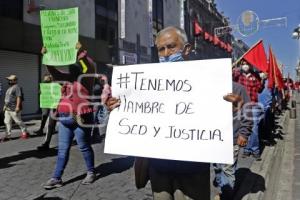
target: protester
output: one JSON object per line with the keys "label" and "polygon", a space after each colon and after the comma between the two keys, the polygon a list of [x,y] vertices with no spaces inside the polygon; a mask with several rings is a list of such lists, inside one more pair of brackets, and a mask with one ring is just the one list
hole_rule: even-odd
{"label": "protester", "polygon": [[105,128],[108,121],[109,112],[106,107],[105,104],[107,98],[111,96],[111,90],[109,85],[107,76],[103,74],[97,74],[96,76],[94,85],[93,90],[93,97],[92,101],[94,105],[94,125],[91,132],[93,140],[100,136],[100,134],[104,134],[106,130]]}
{"label": "protester", "polygon": [[[193,199],[202,200],[206,200],[210,199],[210,163],[191,162],[157,159],[149,159],[149,176],[154,200],[167,200],[171,199],[176,200]],[[168,27],[158,32],[156,39],[156,45],[158,50],[159,60],[161,62],[174,62],[186,60],[189,58],[189,54],[192,46],[187,42],[187,37],[184,31],[179,28],[173,27]],[[111,110],[120,105],[120,100],[112,97],[106,103],[110,110]],[[236,99],[236,94],[231,94],[223,97],[230,102],[237,103],[237,100],[230,100],[232,99]],[[246,137],[239,137],[237,133],[236,136],[238,141],[237,143],[243,146],[247,141]],[[245,130],[245,135],[248,135]]]}
{"label": "protester", "polygon": [[[240,84],[233,82],[233,90],[232,88],[233,94],[226,95],[225,99],[233,103],[233,136],[234,146],[233,148],[234,162],[232,165],[228,164],[213,164],[214,169],[215,173],[214,185],[219,189],[218,194],[214,199],[228,200],[232,200],[234,197],[234,193],[236,177],[236,171],[240,147],[244,147],[247,143],[248,138],[252,131],[252,127],[253,123],[252,116],[251,107],[249,108],[250,99],[245,88]],[[233,98],[231,100],[227,98]]]}
{"label": "protester", "polygon": [[283,78],[284,85],[283,86],[283,90],[284,98],[282,102],[282,106],[285,111],[288,107],[288,104],[292,96],[292,92],[294,89],[294,85],[293,81],[289,78]]}
{"label": "protester", "polygon": [[263,114],[262,119],[259,124],[259,131],[262,143],[266,145],[273,145],[274,141],[272,139],[272,131],[274,123],[274,115],[272,111],[272,106],[273,98],[272,89],[268,88],[268,85],[267,74],[266,74],[262,72],[260,75],[261,78],[264,82],[264,88],[260,94],[258,96],[258,101],[263,108]]}
{"label": "protester", "polygon": [[4,121],[6,128],[5,136],[0,140],[2,141],[6,141],[4,140],[10,139],[11,135],[12,127],[12,120],[20,127],[22,132],[21,134],[21,138],[26,140],[29,136],[28,131],[27,133],[26,127],[21,118],[21,116],[23,97],[22,89],[17,83],[17,76],[15,75],[11,75],[5,78],[8,80],[9,87],[6,92],[5,97],[3,110],[4,112]]}
{"label": "protester", "polygon": [[[55,131],[56,125],[57,120],[55,119],[56,117],[56,109],[42,108],[42,115],[41,124],[39,130],[38,130],[34,132],[38,135],[42,135],[43,134],[43,130],[47,120],[48,118],[48,125],[46,135],[44,141],[41,145],[37,147],[37,150],[41,151],[50,149],[49,148],[49,146],[51,141],[52,135],[53,135]],[[43,79],[43,83],[51,83],[53,78],[51,77],[53,76],[46,74]],[[55,116],[51,116],[51,114],[53,115]]]}
{"label": "protester", "polygon": [[[91,135],[90,129],[84,125],[93,123],[93,110],[89,99],[92,94],[92,90],[94,82],[95,67],[91,65],[87,56],[87,52],[81,49],[81,44],[79,43],[75,46],[78,50],[78,62],[69,66],[69,73],[64,73],[51,66],[47,66],[48,70],[53,77],[53,81],[66,81],[62,88],[62,96],[57,108],[59,119],[58,148],[58,154],[56,168],[52,177],[49,181],[43,185],[45,189],[50,189],[63,186],[63,183],[61,178],[68,161],[70,149],[74,135],[83,155],[87,169],[87,174],[81,184],[92,184],[96,178],[94,164],[94,153],[92,148],[90,139]],[[78,77],[84,73],[93,75],[85,78],[83,78],[80,83]],[[46,53],[46,48],[42,48],[42,54]]]}
{"label": "protester", "polygon": [[252,133],[249,138],[247,146],[244,149],[243,157],[247,157],[251,155],[251,153],[256,160],[261,160],[260,155],[259,133],[259,123],[262,118],[263,110],[262,105],[261,107],[258,103],[258,95],[261,91],[263,87],[262,83],[258,75],[254,73],[253,68],[244,60],[241,61],[240,69],[240,73],[236,73],[234,79],[245,87],[250,98],[252,104],[253,126]]}
{"label": "protester", "polygon": [[[48,108],[42,108],[41,124],[40,125],[39,129],[36,131],[33,132],[37,134],[38,135],[43,135],[44,133],[43,131],[47,120],[50,112],[50,109]],[[43,79],[43,83],[51,83],[52,81],[52,76],[48,74],[44,75]]]}

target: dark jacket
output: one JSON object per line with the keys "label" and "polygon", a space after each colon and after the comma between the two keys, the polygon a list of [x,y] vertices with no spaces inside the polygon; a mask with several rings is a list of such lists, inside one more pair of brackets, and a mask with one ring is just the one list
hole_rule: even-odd
{"label": "dark jacket", "polygon": [[244,103],[242,107],[239,111],[233,113],[233,133],[234,139],[233,141],[235,145],[239,134],[246,138],[248,138],[252,132],[253,123],[252,116],[252,112],[251,105],[249,104],[251,101],[249,96],[244,86],[238,83],[234,82],[233,83],[233,93],[239,95],[242,99]]}

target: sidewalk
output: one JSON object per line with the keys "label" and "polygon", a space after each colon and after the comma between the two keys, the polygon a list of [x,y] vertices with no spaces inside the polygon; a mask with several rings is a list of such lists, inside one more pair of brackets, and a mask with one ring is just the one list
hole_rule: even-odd
{"label": "sidewalk", "polygon": [[249,171],[240,185],[240,187],[236,195],[235,200],[264,200],[262,199],[271,200],[275,199],[267,197],[271,195],[275,192],[274,189],[276,188],[278,181],[278,176],[281,166],[283,157],[283,153],[285,141],[285,136],[287,132],[289,124],[289,112],[287,111],[282,114],[278,120],[277,128],[276,133],[276,144],[273,146],[265,146],[261,156],[262,160],[259,162],[253,162],[249,169]]}

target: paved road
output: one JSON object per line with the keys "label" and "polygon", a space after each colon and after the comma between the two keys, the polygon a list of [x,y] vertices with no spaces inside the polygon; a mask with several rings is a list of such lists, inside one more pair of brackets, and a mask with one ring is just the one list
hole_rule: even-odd
{"label": "paved road", "polygon": [[[65,171],[63,178],[65,186],[61,188],[49,191],[44,190],[40,185],[51,177],[55,165],[56,153],[56,149],[54,148],[48,152],[39,152],[34,149],[41,143],[43,137],[37,137],[24,140],[17,139],[0,144],[0,199],[34,199],[39,196],[45,194],[45,197],[60,197],[56,199],[101,199],[105,200],[141,199],[151,199],[150,186],[142,190],[136,190],[134,186],[132,170],[133,158],[117,156],[113,155],[103,154],[103,142],[92,145],[95,152],[95,165],[98,173],[97,180],[94,184],[87,186],[80,185],[80,181],[85,177],[85,168],[81,153],[76,146],[72,146],[69,162]],[[52,141],[51,147],[56,147],[57,141],[57,135],[55,135]],[[29,130],[34,130],[36,126],[35,121],[31,121],[35,126],[29,126]],[[19,135],[16,130],[15,136]]]}
{"label": "paved road", "polygon": [[[94,184],[86,186],[80,184],[81,180],[85,177],[85,168],[82,156],[76,145],[71,148],[70,159],[64,174],[63,179],[65,183],[64,187],[52,190],[45,190],[40,186],[51,177],[55,165],[56,157],[57,135],[54,135],[51,145],[51,150],[47,152],[37,152],[36,147],[41,144],[43,137],[35,137],[25,140],[19,139],[19,130],[15,129],[13,133],[13,140],[2,143],[0,143],[0,200],[8,199],[10,200],[14,199],[18,200],[29,199],[67,199],[82,200],[86,199],[93,200],[97,199],[106,200],[148,200],[152,199],[151,190],[149,183],[145,189],[137,190],[134,185],[133,172],[132,168],[133,164],[133,157],[103,154],[104,142],[104,137],[100,138],[101,142],[94,144],[93,147],[95,154],[95,165],[98,173],[97,180]],[[250,158],[248,159],[240,159],[239,170],[239,178],[238,182],[243,179],[243,175],[249,172],[248,168],[254,160]],[[37,130],[39,123],[36,119],[26,123],[30,131]],[[216,192],[212,186],[212,198]],[[3,134],[3,126],[0,130],[0,135]]]}

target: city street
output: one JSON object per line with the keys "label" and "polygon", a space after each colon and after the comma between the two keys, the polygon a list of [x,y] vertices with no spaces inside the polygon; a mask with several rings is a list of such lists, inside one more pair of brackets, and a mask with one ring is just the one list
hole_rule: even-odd
{"label": "city street", "polygon": [[[49,191],[44,190],[40,185],[47,181],[51,176],[55,166],[56,156],[56,151],[57,135],[54,136],[51,146],[53,147],[50,151],[44,152],[37,152],[36,147],[41,144],[43,137],[37,137],[26,140],[17,139],[18,134],[13,135],[17,138],[0,145],[1,158],[0,159],[0,199],[37,199],[42,196],[47,197],[56,197],[51,199],[76,199],[80,200],[87,199],[104,199],[108,200],[115,199],[151,199],[151,193],[148,185],[146,189],[140,190],[135,189],[132,168],[133,162],[133,158],[116,156],[103,154],[104,142],[93,144],[95,155],[95,165],[98,173],[96,182],[90,186],[81,185],[81,181],[85,176],[85,165],[80,151],[73,145],[70,155],[70,159],[64,174],[63,179],[65,183],[64,187]],[[37,128],[36,121],[31,121],[27,123],[31,131]]]}
{"label": "city street", "polygon": [[[0,200],[205,200],[300,200],[300,4],[296,1],[255,0],[251,1],[233,0],[229,3],[219,0],[0,0],[0,149]],[[149,159],[139,162],[136,157],[164,159],[160,160]],[[152,180],[145,183],[146,177]]]}
{"label": "city street", "polygon": [[[19,139],[20,134],[18,129],[14,129],[12,140],[0,144],[0,199],[17,199],[15,200],[26,199],[30,200],[37,199],[76,199],[80,200],[87,199],[92,200],[96,199],[107,200],[121,200],[130,199],[134,200],[147,199],[152,199],[151,189],[149,182],[145,189],[137,190],[134,184],[133,163],[134,159],[131,157],[103,154],[104,142],[104,135],[101,135],[93,146],[95,154],[95,163],[97,171],[97,180],[91,185],[86,186],[81,184],[81,180],[85,177],[85,168],[82,156],[76,145],[72,146],[69,162],[63,176],[64,186],[60,188],[51,190],[44,190],[41,185],[51,177],[54,169],[56,158],[57,134],[54,135],[51,145],[51,150],[43,152],[36,151],[36,147],[42,143],[43,137],[35,137],[25,140]],[[263,194],[267,186],[265,182],[265,177],[268,173],[268,169],[259,169],[262,168],[269,168],[272,164],[270,159],[275,151],[276,147],[266,147],[262,156],[263,161],[254,161],[253,158],[239,158],[239,162],[237,174],[237,182],[238,186],[237,199],[247,198],[248,199],[256,199],[256,194]],[[26,122],[30,132],[38,129],[39,124],[39,120],[32,120]],[[213,186],[211,186],[212,193],[211,196],[213,200],[216,192]],[[1,127],[0,132],[2,135],[5,127]],[[213,171],[211,171],[211,176],[213,179]],[[293,176],[290,172],[288,175]]]}
{"label": "city street", "polygon": [[[149,182],[145,189],[137,190],[134,184],[134,176],[132,167],[134,159],[131,157],[103,154],[103,150],[104,146],[103,135],[93,147],[95,154],[95,165],[98,173],[96,182],[89,186],[81,185],[81,181],[85,176],[85,168],[82,156],[76,145],[73,145],[70,155],[70,159],[64,174],[63,179],[65,185],[61,188],[50,190],[44,190],[41,185],[50,178],[55,167],[57,139],[57,133],[52,140],[51,150],[44,152],[37,151],[36,147],[41,144],[43,137],[35,137],[25,140],[19,139],[19,131],[15,129],[13,133],[13,138],[9,141],[0,144],[0,199],[14,199],[18,200],[23,199],[76,199],[80,200],[87,199],[92,200],[96,199],[107,200],[121,200],[130,199],[134,200],[147,199],[152,199],[151,189]],[[250,170],[246,169],[253,163],[252,157],[248,159],[241,159],[240,168],[240,178]],[[26,123],[31,131],[38,129],[39,121],[35,120],[31,120]],[[214,195],[214,189],[212,185],[212,198]],[[0,133],[3,134],[3,126]]]}

